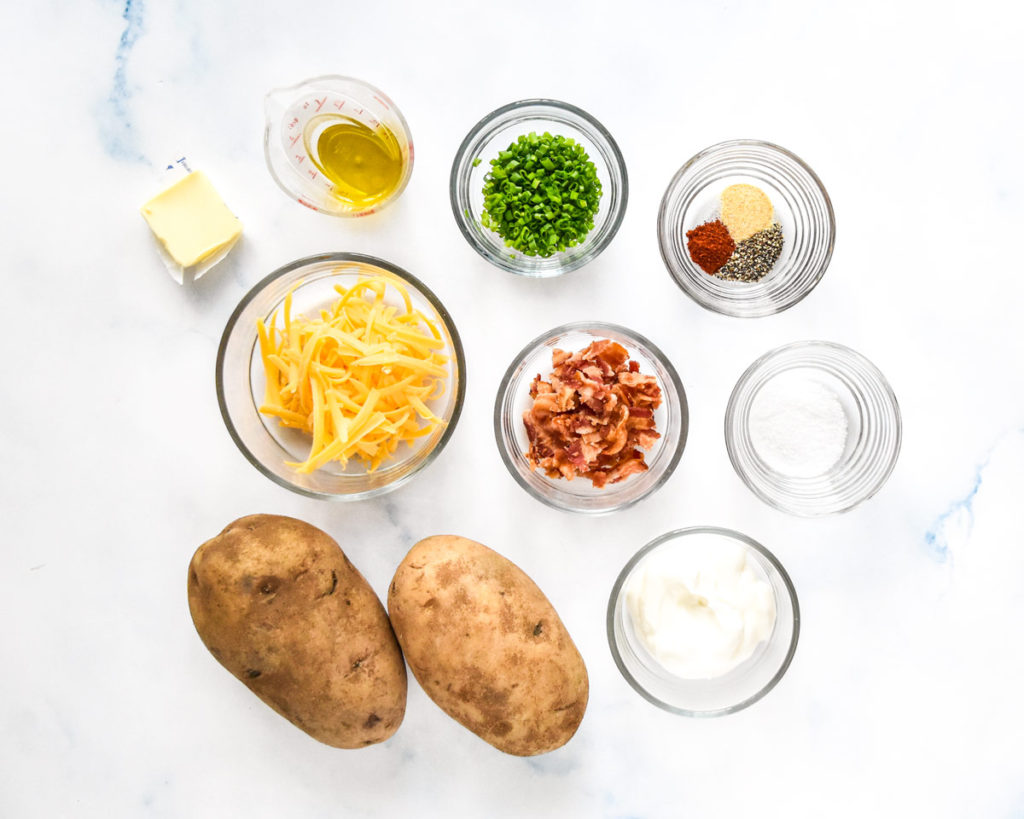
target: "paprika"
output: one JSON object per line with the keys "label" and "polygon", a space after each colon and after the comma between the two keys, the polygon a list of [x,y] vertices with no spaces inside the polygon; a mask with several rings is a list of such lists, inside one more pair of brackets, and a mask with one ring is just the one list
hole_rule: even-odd
{"label": "paprika", "polygon": [[699,225],[686,233],[688,251],[692,260],[708,274],[713,275],[728,261],[735,249],[736,245],[724,223],[718,219]]}

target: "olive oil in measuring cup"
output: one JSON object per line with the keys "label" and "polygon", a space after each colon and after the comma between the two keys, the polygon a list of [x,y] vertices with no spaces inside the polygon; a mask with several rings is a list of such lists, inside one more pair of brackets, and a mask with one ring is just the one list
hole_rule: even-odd
{"label": "olive oil in measuring cup", "polygon": [[314,165],[333,185],[333,194],[356,208],[366,208],[388,197],[400,183],[403,173],[403,160],[400,146],[394,134],[383,123],[373,127],[358,120],[342,116],[326,115],[310,122],[306,129],[305,147]]}
{"label": "olive oil in measuring cup", "polygon": [[409,181],[414,162],[414,149],[408,126],[397,107],[381,90],[353,77],[332,76],[317,77],[295,85],[273,89],[265,97],[265,118],[264,146],[268,169],[277,184],[289,195],[308,208],[338,217],[361,217],[377,212],[399,196]]}

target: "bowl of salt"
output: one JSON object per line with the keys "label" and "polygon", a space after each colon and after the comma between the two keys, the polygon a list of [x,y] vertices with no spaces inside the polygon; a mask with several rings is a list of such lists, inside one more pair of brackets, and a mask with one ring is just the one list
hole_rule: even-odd
{"label": "bowl of salt", "polygon": [[848,511],[874,495],[886,482],[898,459],[902,434],[900,409],[892,389],[878,368],[860,354],[842,345],[821,341],[801,341],[772,350],[751,364],[739,379],[731,395],[725,415],[725,437],[728,454],[738,476],[758,497],[777,509],[798,516],[812,517]]}

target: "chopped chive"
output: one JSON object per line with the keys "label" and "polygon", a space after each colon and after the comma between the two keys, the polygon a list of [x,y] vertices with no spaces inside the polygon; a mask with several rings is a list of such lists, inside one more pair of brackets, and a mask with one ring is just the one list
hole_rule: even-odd
{"label": "chopped chive", "polygon": [[522,136],[494,159],[483,183],[484,207],[481,224],[501,236],[506,246],[521,251],[524,255],[547,257],[581,243],[594,225],[594,217],[598,210],[602,189],[595,167],[582,147],[572,139],[546,132],[542,136],[533,132]]}

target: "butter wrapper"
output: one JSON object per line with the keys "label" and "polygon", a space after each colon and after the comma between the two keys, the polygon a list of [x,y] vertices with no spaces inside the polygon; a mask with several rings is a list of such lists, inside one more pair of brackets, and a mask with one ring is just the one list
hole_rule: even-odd
{"label": "butter wrapper", "polygon": [[227,207],[207,177],[200,171],[192,171],[186,159],[182,158],[168,165],[164,174],[165,188],[141,207],[141,212],[156,239],[159,253],[169,273],[179,284],[183,284],[187,272],[195,282],[225,258],[241,236],[242,224]]}

